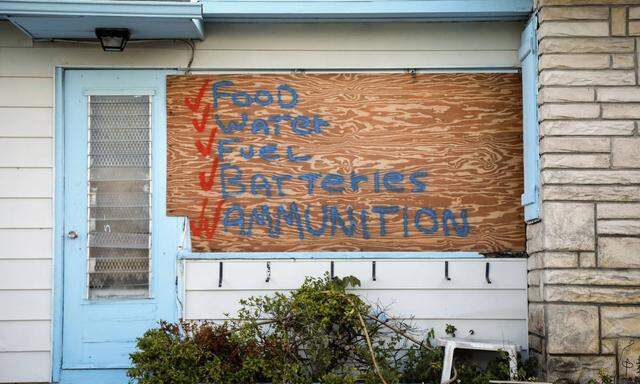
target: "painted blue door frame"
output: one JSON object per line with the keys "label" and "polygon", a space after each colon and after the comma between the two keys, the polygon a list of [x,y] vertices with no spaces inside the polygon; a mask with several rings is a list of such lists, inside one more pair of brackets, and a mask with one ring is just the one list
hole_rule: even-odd
{"label": "painted blue door frame", "polygon": [[[179,239],[182,233],[181,220],[165,216],[166,160],[165,77],[171,71],[161,70],[70,70],[64,72],[64,85],[58,80],[57,101],[58,110],[56,193],[56,275],[54,319],[53,381],[64,383],[127,383],[125,368],[130,365],[128,354],[133,350],[135,338],[162,319],[173,321],[177,319],[176,259]],[[148,95],[151,101],[151,218],[151,261],[150,294],[148,298],[134,299],[88,299],[87,291],[88,182],[87,178],[88,132],[88,101],[90,95]],[[77,237],[65,235],[72,231],[77,232]],[[57,74],[60,79],[63,73],[60,69]]]}

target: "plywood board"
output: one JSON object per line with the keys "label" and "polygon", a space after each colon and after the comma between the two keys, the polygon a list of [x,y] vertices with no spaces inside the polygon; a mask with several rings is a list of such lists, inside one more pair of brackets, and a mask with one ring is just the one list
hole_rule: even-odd
{"label": "plywood board", "polygon": [[169,76],[167,82],[168,169],[167,174],[167,214],[190,217],[192,246],[195,251],[470,251],[484,252],[523,251],[525,235],[520,196],[523,189],[522,158],[521,87],[519,74],[382,74],[321,74],[290,74]]}

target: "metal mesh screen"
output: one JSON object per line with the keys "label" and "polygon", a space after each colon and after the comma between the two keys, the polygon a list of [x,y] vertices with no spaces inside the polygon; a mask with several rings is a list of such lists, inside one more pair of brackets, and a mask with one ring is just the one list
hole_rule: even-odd
{"label": "metal mesh screen", "polygon": [[132,298],[149,296],[151,245],[151,131],[150,96],[89,96],[88,175],[88,295],[89,299],[108,298]]}

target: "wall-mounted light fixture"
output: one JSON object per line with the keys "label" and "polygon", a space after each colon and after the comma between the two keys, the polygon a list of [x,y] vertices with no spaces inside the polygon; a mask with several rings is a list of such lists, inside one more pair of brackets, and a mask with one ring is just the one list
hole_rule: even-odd
{"label": "wall-mounted light fixture", "polygon": [[104,51],[120,52],[123,51],[129,39],[130,35],[130,31],[125,28],[96,28],[95,31],[96,36],[100,41],[102,47]]}

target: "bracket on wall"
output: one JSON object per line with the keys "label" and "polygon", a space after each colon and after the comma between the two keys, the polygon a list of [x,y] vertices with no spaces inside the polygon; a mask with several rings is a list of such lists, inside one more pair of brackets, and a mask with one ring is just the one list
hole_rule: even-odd
{"label": "bracket on wall", "polygon": [[488,261],[485,266],[485,278],[487,283],[489,284],[493,283],[492,282],[490,278],[490,264]]}
{"label": "bracket on wall", "polygon": [[372,280],[375,281],[377,280],[376,271],[376,261],[372,261]]}
{"label": "bracket on wall", "polygon": [[219,276],[218,287],[222,287],[223,273],[223,263],[221,260],[219,263]]}
{"label": "bracket on wall", "polygon": [[271,266],[270,261],[267,261],[266,264],[266,277],[265,282],[270,282],[271,276]]}
{"label": "bracket on wall", "polygon": [[449,276],[449,261],[445,261],[445,279],[448,281],[452,280],[451,279]]}
{"label": "bracket on wall", "polygon": [[330,264],[330,278],[333,279],[334,277],[334,261],[331,261]]}

